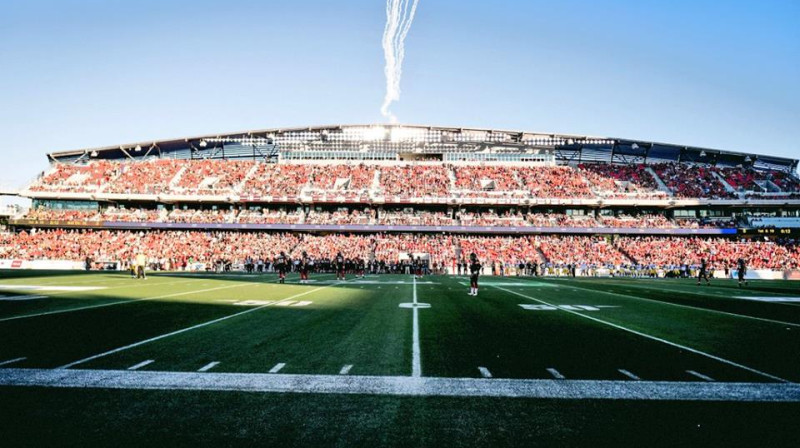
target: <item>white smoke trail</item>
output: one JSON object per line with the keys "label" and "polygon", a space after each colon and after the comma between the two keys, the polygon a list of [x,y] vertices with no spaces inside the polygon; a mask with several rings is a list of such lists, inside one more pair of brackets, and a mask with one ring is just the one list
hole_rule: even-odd
{"label": "white smoke trail", "polygon": [[397,0],[387,0],[386,9],[387,22],[384,31],[382,43],[385,59],[386,94],[380,112],[393,123],[397,122],[396,116],[389,111],[391,103],[400,99],[400,81],[402,73],[402,65],[404,57],[404,41],[412,23],[419,0]]}

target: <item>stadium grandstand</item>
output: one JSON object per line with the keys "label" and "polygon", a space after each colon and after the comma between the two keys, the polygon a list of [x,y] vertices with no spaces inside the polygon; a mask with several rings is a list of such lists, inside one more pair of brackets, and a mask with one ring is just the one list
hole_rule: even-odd
{"label": "stadium grandstand", "polygon": [[295,259],[303,253],[325,260],[342,251],[348,258],[368,260],[373,270],[391,272],[408,259],[420,256],[430,268],[454,274],[469,252],[483,257],[485,274],[519,272],[529,275],[671,275],[689,270],[705,257],[720,276],[733,267],[744,256],[753,270],[773,279],[791,276],[800,266],[800,183],[795,159],[626,139],[483,129],[396,125],[355,125],[263,130],[143,142],[47,154],[51,166],[17,194],[32,200],[32,208],[8,214],[8,227],[0,236],[0,261],[17,266],[36,261],[83,267],[86,258],[94,261],[93,267],[123,269],[143,244],[153,269],[210,270],[221,262],[240,269],[250,257],[268,262],[282,250]]}

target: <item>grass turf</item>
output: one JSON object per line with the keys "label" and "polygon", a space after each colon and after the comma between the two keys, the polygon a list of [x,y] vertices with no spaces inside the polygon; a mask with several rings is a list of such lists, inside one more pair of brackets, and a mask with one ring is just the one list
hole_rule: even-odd
{"label": "grass turf", "polygon": [[[313,284],[276,284],[274,276],[154,275],[142,282],[120,274],[38,274],[2,272],[0,285],[101,287],[83,291],[3,289],[0,295],[47,294],[45,299],[0,301],[0,360],[26,357],[12,367],[53,368],[248,310],[272,300],[311,301],[300,307],[271,306],[81,363],[79,368],[124,369],[146,360],[154,360],[142,370],[195,371],[210,362],[220,362],[212,371],[265,373],[278,363],[286,363],[280,373],[335,374],[345,365],[352,365],[351,375],[411,375],[412,311],[398,306],[412,301],[415,286],[409,276],[375,276],[330,286],[332,275],[315,275]],[[0,392],[3,431],[21,444],[48,445],[57,438],[64,444],[105,443],[127,433],[139,433],[145,443],[288,441],[294,443],[358,445],[393,444],[515,445],[631,441],[651,445],[661,441],[701,443],[711,440],[787,442],[798,434],[785,415],[798,413],[794,404],[657,402],[261,394],[226,392],[68,390],[3,388]],[[632,372],[645,380],[696,381],[687,371],[697,371],[718,381],[771,382],[770,378],[700,354],[705,353],[795,382],[800,380],[800,304],[743,300],[738,296],[800,297],[800,284],[789,282],[754,282],[742,291],[732,281],[716,281],[712,287],[698,287],[686,280],[484,278],[479,298],[467,296],[466,277],[434,277],[417,282],[418,300],[432,307],[419,310],[422,376],[481,377],[480,366],[500,378],[552,378],[551,368],[571,379],[626,379],[618,369]],[[597,310],[553,309],[549,306],[591,306]],[[540,306],[538,310],[525,310],[520,304]],[[663,341],[694,349],[689,351]]]}

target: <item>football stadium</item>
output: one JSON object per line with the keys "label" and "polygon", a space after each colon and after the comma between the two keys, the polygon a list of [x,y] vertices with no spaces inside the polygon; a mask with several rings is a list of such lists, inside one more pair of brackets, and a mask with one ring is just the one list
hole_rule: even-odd
{"label": "football stadium", "polygon": [[800,185],[797,159],[629,139],[471,128],[375,124],[270,129],[131,143],[46,154],[50,167],[16,194],[32,200],[30,209],[8,209],[0,236],[0,419],[7,440],[48,445],[183,445],[189,440],[205,444],[416,445],[551,446],[555,444],[710,445],[792,445],[797,439],[796,419],[800,394]]}

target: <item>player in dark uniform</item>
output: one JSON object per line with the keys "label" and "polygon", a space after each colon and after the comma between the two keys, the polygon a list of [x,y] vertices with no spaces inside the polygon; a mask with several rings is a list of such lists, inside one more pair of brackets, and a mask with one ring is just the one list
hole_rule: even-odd
{"label": "player in dark uniform", "polygon": [[738,273],[737,271],[738,281],[738,285],[741,289],[743,282],[745,286],[748,286],[748,282],[745,277],[747,271],[747,267],[746,262],[743,257],[737,260],[737,265]]}
{"label": "player in dark uniform", "polygon": [[419,256],[417,257],[414,264],[415,268],[415,272],[414,273],[417,279],[421,279],[423,275],[423,263]]}
{"label": "player in dark uniform", "polygon": [[479,261],[475,253],[471,253],[470,256],[469,268],[470,276],[470,291],[469,295],[476,296],[478,295],[478,280],[482,266]]}
{"label": "player in dark uniform", "polygon": [[365,278],[366,266],[366,261],[358,257],[355,260],[355,266],[357,275],[361,278]]}
{"label": "player in dark uniform", "polygon": [[345,259],[339,251],[334,259],[334,263],[337,276],[337,280],[345,280]]}
{"label": "player in dark uniform", "polygon": [[274,259],[275,265],[275,269],[277,270],[279,278],[279,283],[283,284],[285,281],[286,271],[288,267],[288,260],[284,252],[282,250],[279,255]]}
{"label": "player in dark uniform", "polygon": [[300,272],[300,283],[308,283],[308,276],[310,265],[310,260],[306,252],[303,251],[298,267]]}
{"label": "player in dark uniform", "polygon": [[705,258],[701,258],[700,268],[697,279],[697,283],[698,287],[701,283],[701,280],[705,279],[706,285],[710,285],[707,262]]}

